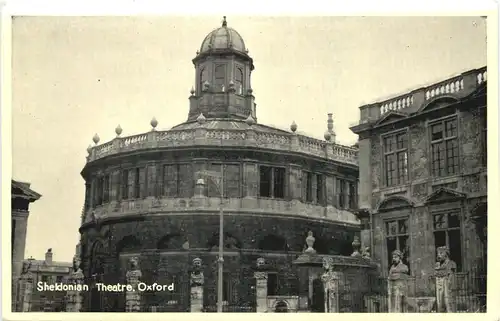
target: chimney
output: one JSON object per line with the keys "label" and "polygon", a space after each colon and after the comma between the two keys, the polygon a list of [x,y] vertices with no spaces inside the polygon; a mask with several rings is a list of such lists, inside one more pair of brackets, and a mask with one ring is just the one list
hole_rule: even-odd
{"label": "chimney", "polygon": [[330,133],[330,141],[334,143],[336,142],[336,136],[335,132],[333,128],[334,127],[333,122],[333,115],[332,113],[328,113],[327,128],[328,133]]}
{"label": "chimney", "polygon": [[53,258],[52,248],[49,248],[45,254],[45,261],[46,265],[52,265],[52,256]]}
{"label": "chimney", "polygon": [[333,115],[332,113],[328,113],[328,117],[327,126],[328,132],[331,134],[333,134]]}

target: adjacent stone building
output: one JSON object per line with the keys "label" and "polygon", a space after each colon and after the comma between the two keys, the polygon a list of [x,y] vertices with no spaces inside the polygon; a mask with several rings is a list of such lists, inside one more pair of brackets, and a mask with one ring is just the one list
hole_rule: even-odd
{"label": "adjacent stone building", "polygon": [[16,305],[18,294],[18,281],[22,271],[23,262],[24,258],[26,241],[27,227],[29,215],[29,208],[30,204],[40,199],[41,195],[32,190],[29,183],[12,180],[11,185],[11,243],[12,273],[12,311],[18,311],[20,307]]}
{"label": "adjacent stone building", "polygon": [[[26,312],[61,312],[66,311],[66,290],[54,288],[49,290],[47,286],[58,284],[66,284],[69,276],[72,271],[72,263],[55,261],[54,262],[52,249],[48,249],[43,260],[38,260],[30,258],[23,261],[23,265],[21,278],[19,282],[19,293],[18,306],[22,307],[19,311]],[[44,287],[43,290],[40,286]]]}
{"label": "adjacent stone building", "polygon": [[[200,310],[215,311],[217,295],[217,264],[219,232],[220,183],[212,173],[223,173],[224,245],[224,269],[223,300],[228,312],[244,307],[251,311],[256,309],[256,284],[254,272],[258,259],[267,266],[267,295],[295,295],[307,290],[308,276],[301,274],[293,263],[304,250],[306,236],[310,230],[315,238],[314,247],[318,254],[349,255],[353,252],[352,242],[360,230],[360,222],[352,212],[357,205],[358,168],[356,148],[336,144],[332,114],[328,117],[324,141],[297,134],[297,125],[293,121],[289,131],[259,124],[251,82],[254,65],[241,36],[224,21],[222,25],[207,35],[193,61],[195,85],[189,98],[189,110],[186,121],[166,131],[157,130],[158,120],[152,119],[150,132],[121,138],[122,128],[116,128],[117,138],[100,146],[98,134],[94,138],[95,146],[89,148],[87,162],[81,173],[86,185],[85,202],[81,226],[81,266],[87,284],[136,282],[138,276],[144,283],[175,284],[175,291],[145,291],[140,296],[92,290],[83,294],[83,311],[134,311],[134,304],[140,300],[140,311],[190,311],[194,300],[201,303]],[[191,294],[192,281],[197,289],[195,294]],[[305,281],[306,290],[299,280]]]}
{"label": "adjacent stone building", "polygon": [[433,295],[433,282],[420,282],[434,275],[436,248],[448,245],[451,259],[457,263],[458,276],[468,280],[468,290],[479,293],[485,290],[484,278],[486,273],[487,183],[487,107],[486,66],[407,93],[403,93],[391,99],[366,105],[360,107],[361,115],[359,124],[350,129],[359,136],[359,203],[363,226],[362,243],[372,248],[374,259],[380,263],[382,273],[387,274],[390,264],[392,251],[397,249],[403,252],[405,264],[409,267],[411,276],[417,279],[414,290],[423,295]]}

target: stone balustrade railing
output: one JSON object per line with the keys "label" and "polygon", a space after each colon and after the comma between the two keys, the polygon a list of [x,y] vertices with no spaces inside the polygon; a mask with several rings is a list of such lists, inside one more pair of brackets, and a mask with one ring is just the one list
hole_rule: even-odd
{"label": "stone balustrade railing", "polygon": [[428,101],[443,96],[448,95],[465,96],[473,92],[476,88],[487,80],[487,67],[468,71],[457,76],[442,81],[387,100],[367,105],[360,107],[361,112],[360,123],[364,123],[376,120],[385,114],[391,111],[399,111],[408,109],[412,112],[416,111],[414,108],[418,109]]}
{"label": "stone balustrade railing", "polygon": [[[192,214],[210,211],[218,214],[220,207],[220,198],[203,197],[181,198],[161,198],[150,197],[142,199],[126,200],[104,204],[93,209],[88,210],[84,220],[84,224],[90,222],[95,218],[100,219],[133,215],[156,213],[183,214],[181,213]],[[229,198],[224,200],[224,211],[228,214],[263,214],[296,216],[308,218],[315,218],[323,220],[358,225],[360,220],[350,211],[331,206],[325,207],[319,205],[307,204],[296,200],[290,201],[265,198],[246,197],[244,198]]]}
{"label": "stone balustrade railing", "polygon": [[248,129],[209,129],[200,124],[199,128],[183,130],[155,131],[127,137],[117,137],[109,142],[90,148],[87,162],[91,162],[107,156],[132,151],[138,151],[143,149],[177,147],[215,146],[228,147],[253,147],[270,149],[287,152],[296,152],[354,165],[358,165],[357,154],[357,149],[292,133],[285,133],[281,134],[264,132]]}

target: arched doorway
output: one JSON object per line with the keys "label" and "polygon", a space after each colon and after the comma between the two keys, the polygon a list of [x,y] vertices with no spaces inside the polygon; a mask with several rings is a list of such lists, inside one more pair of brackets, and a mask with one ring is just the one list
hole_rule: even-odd
{"label": "arched doorway", "polygon": [[279,301],[275,306],[275,312],[280,313],[284,313],[288,312],[288,305],[283,301]]}
{"label": "arched doorway", "polygon": [[323,282],[319,279],[314,279],[313,282],[313,290],[311,306],[311,312],[325,312],[325,304],[324,289]]}

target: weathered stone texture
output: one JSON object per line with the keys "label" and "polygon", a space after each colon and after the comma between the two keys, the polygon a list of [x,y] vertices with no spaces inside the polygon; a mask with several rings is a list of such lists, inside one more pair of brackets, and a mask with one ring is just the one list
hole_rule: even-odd
{"label": "weathered stone texture", "polygon": [[481,124],[481,122],[477,112],[460,112],[458,131],[461,150],[460,164],[461,172],[464,173],[480,167],[482,166]]}
{"label": "weathered stone texture", "polygon": [[410,132],[409,130],[410,140],[409,167],[410,169],[410,179],[414,180],[426,177],[429,175],[429,167],[428,144],[427,132],[426,128],[425,123],[417,123],[410,126]]}

